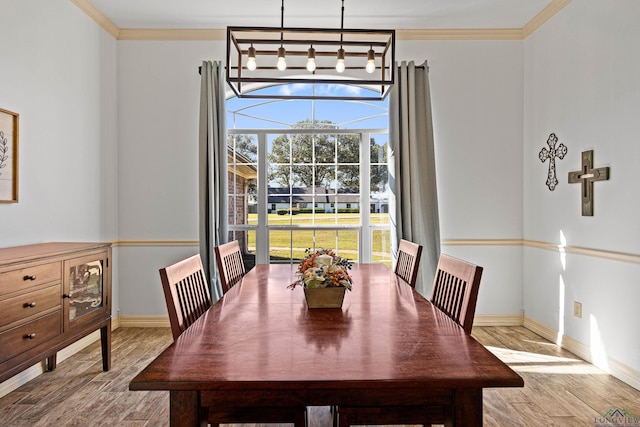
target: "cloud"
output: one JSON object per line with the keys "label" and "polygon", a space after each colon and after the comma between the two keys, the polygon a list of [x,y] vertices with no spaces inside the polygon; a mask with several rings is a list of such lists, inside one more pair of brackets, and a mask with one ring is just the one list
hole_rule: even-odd
{"label": "cloud", "polygon": [[296,83],[294,84],[288,84],[280,86],[279,91],[280,95],[286,95],[288,96],[297,93],[303,92],[309,90],[310,86],[310,84],[300,83]]}
{"label": "cloud", "polygon": [[358,96],[362,93],[362,88],[355,86],[351,85],[337,84],[329,84],[325,85],[320,85],[315,91],[326,95],[338,95],[345,94],[354,96]]}

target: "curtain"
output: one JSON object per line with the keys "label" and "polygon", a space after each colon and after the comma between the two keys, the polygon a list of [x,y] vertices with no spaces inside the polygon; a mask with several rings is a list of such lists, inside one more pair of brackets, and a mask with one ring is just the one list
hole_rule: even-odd
{"label": "curtain", "polygon": [[224,65],[219,61],[204,61],[200,69],[201,81],[199,131],[199,234],[200,254],[211,291],[212,299],[216,302],[222,295],[222,289],[216,278],[216,265],[214,247],[222,243],[222,239],[227,239],[226,221],[227,207],[226,191],[227,187],[226,156],[227,151],[226,142],[226,125]]}
{"label": "curtain", "polygon": [[404,61],[397,67],[396,83],[390,93],[389,112],[389,147],[390,204],[391,221],[395,231],[392,235],[392,250],[397,256],[397,245],[401,238],[423,245],[423,248],[416,288],[422,295],[429,297],[440,253],[440,239],[432,116],[427,61],[417,67],[412,60],[408,63]]}

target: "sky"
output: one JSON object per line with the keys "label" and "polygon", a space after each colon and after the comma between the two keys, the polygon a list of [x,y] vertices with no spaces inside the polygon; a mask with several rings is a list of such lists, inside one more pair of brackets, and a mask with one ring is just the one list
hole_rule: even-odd
{"label": "sky", "polygon": [[[227,101],[227,127],[239,129],[288,128],[292,124],[304,120],[311,120],[314,115],[316,120],[328,120],[338,124],[340,128],[361,129],[386,129],[388,125],[388,98],[382,101],[288,100],[232,98]],[[357,94],[368,96],[367,92],[376,94],[365,89],[346,86],[320,84],[313,88],[318,96],[325,93],[341,95],[347,93]],[[311,94],[312,85],[290,84],[262,89],[259,93],[266,93],[287,95],[304,93]]]}

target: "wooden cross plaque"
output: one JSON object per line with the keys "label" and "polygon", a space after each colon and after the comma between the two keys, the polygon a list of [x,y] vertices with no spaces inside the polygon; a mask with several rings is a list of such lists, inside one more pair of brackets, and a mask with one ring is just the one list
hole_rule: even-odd
{"label": "wooden cross plaque", "polygon": [[593,150],[591,150],[582,152],[582,169],[578,171],[569,172],[568,177],[568,183],[581,183],[582,189],[582,216],[593,216],[594,207],[593,206],[593,185],[594,181],[609,180],[609,167],[593,168]]}

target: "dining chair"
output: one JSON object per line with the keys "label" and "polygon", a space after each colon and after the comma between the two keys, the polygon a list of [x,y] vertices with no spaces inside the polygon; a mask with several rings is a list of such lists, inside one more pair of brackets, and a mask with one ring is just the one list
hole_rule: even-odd
{"label": "dining chair", "polygon": [[199,253],[170,265],[159,270],[174,341],[212,305],[209,289]]}
{"label": "dining chair", "polygon": [[440,309],[462,327],[467,334],[471,333],[483,267],[441,253],[437,267],[430,299],[433,305]]}
{"label": "dining chair", "polygon": [[228,291],[244,277],[245,269],[243,260],[238,240],[235,240],[218,246],[214,248],[216,257],[216,261],[220,278],[223,294]]}
{"label": "dining chair", "polygon": [[402,239],[398,247],[398,255],[395,262],[394,272],[414,288],[417,280],[420,261],[422,250],[422,245],[421,245]]}
{"label": "dining chair", "polygon": [[[205,274],[199,253],[187,258],[159,270],[169,316],[174,341],[193,323],[209,309],[212,304]],[[307,422],[306,406],[276,406],[260,409],[250,406],[245,401],[241,401],[236,404],[224,406],[218,406],[214,409],[210,408],[203,416],[210,425],[216,427],[220,424],[239,423],[289,423],[297,427],[305,427]]]}

